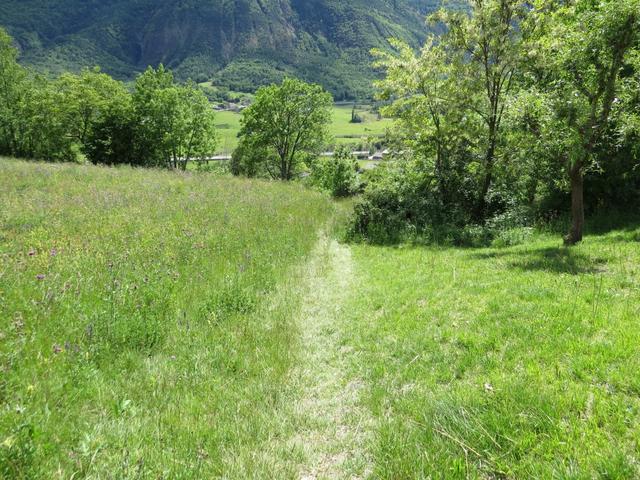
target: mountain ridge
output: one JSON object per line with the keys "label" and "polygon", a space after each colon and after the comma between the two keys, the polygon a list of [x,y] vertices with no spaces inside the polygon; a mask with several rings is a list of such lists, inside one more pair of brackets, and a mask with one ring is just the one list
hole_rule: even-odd
{"label": "mountain ridge", "polygon": [[423,16],[438,7],[440,0],[237,0],[6,0],[0,7],[0,22],[14,37],[22,54],[21,62],[54,73],[97,65],[118,78],[129,79],[147,66],[162,63],[175,71],[179,78],[203,81],[212,79],[216,84],[235,90],[247,91],[290,75],[321,83],[339,99],[365,96],[375,75],[369,54],[370,48],[387,46],[387,37],[400,37],[417,47],[428,33]]}

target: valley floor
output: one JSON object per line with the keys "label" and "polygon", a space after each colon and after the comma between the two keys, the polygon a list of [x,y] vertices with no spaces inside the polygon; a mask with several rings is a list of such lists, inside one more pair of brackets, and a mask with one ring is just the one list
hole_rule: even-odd
{"label": "valley floor", "polygon": [[640,479],[640,225],[593,233],[577,248],[564,249],[558,236],[539,234],[523,245],[507,248],[463,249],[409,246],[389,247],[339,243],[325,230],[334,208],[324,196],[270,183],[217,180],[208,176],[31,164],[1,160],[0,200],[4,201],[0,221],[0,479],[272,478],[306,480],[337,479]]}

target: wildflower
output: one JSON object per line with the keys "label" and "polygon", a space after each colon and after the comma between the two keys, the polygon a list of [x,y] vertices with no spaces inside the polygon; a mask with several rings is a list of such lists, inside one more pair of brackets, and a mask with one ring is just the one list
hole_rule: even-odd
{"label": "wildflower", "polygon": [[51,249],[50,255],[53,257],[57,256],[58,252],[59,251],[55,248]]}
{"label": "wildflower", "polygon": [[53,347],[53,352],[56,354],[58,354],[62,352],[63,350],[61,346],[57,344],[54,344]]}
{"label": "wildflower", "polygon": [[39,274],[35,277],[39,280],[44,280],[46,276],[43,274]]}

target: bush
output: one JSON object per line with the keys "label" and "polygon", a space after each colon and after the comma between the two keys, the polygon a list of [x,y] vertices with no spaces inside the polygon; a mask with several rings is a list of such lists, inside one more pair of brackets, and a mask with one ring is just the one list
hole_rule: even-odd
{"label": "bush", "polygon": [[382,165],[367,175],[367,184],[361,199],[355,206],[354,219],[351,231],[351,238],[362,239],[374,243],[394,243],[406,238],[425,235],[430,238],[434,231],[433,227],[437,225],[448,225],[456,216],[455,209],[446,210],[441,203],[433,177],[427,175],[412,161],[400,160]]}
{"label": "bush", "polygon": [[322,190],[329,192],[335,197],[347,197],[353,195],[358,192],[360,185],[357,173],[358,169],[358,164],[356,159],[347,147],[339,147],[335,152],[333,157],[326,157],[318,159],[312,166],[311,183]]}
{"label": "bush", "polygon": [[460,182],[453,200],[447,203],[443,202],[437,179],[426,173],[420,161],[398,160],[382,166],[367,174],[367,185],[361,198],[355,207],[350,237],[374,243],[388,244],[408,240],[417,241],[421,243],[467,247],[486,247],[491,245],[502,246],[516,245],[525,242],[532,233],[531,224],[533,216],[530,208],[521,205],[512,199],[502,196],[493,216],[484,224],[474,223],[469,211],[469,199],[464,197],[464,183]]}

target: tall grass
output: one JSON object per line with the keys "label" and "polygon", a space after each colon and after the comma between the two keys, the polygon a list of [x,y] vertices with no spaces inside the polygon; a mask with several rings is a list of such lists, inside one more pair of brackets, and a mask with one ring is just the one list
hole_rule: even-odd
{"label": "tall grass", "polygon": [[290,318],[297,299],[275,293],[295,280],[292,267],[303,259],[317,239],[316,233],[334,212],[327,198],[294,186],[126,168],[111,169],[68,165],[50,165],[0,159],[0,479],[75,478],[210,478],[238,471],[249,477],[270,461],[257,455],[278,428],[276,411],[287,394],[286,378],[298,349]]}

